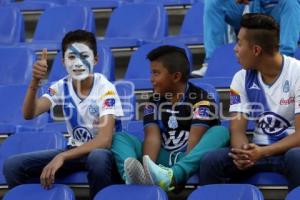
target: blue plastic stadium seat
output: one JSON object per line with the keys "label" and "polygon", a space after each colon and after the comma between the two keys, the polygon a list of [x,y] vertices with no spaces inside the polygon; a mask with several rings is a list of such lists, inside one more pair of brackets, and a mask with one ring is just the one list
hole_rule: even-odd
{"label": "blue plastic stadium seat", "polygon": [[29,49],[20,47],[0,47],[0,61],[1,59],[0,68],[0,85],[9,84],[24,84],[29,83],[32,77],[32,66],[35,61],[36,56],[35,56],[34,52]]}
{"label": "blue plastic stadium seat", "polygon": [[229,45],[224,45],[215,50],[215,51],[210,59],[209,58],[208,64],[208,68],[205,76],[199,80],[203,83],[208,83],[216,87],[217,88],[223,88],[228,89],[230,86],[233,77],[235,73],[239,71],[241,68],[240,64],[238,62],[233,49],[235,44],[227,44]]}
{"label": "blue plastic stadium seat", "polygon": [[139,46],[144,43],[162,40],[167,34],[168,25],[167,14],[165,10],[161,4],[141,3],[136,4],[124,4],[115,9],[111,14],[104,38],[101,43],[111,48],[117,48],[132,47]]}
{"label": "blue plastic stadium seat", "polygon": [[36,51],[40,51],[44,48],[48,48],[48,50],[56,50],[60,49],[61,40],[67,32],[79,29],[86,30],[95,33],[95,22],[93,13],[91,9],[87,7],[77,6],[62,6],[58,7],[54,7],[46,9],[39,19],[35,30],[33,38],[31,43],[21,44],[31,48]]}
{"label": "blue plastic stadium seat", "polygon": [[68,4],[71,5],[71,4],[74,5],[86,6],[89,7],[94,10],[95,9],[113,9],[117,7],[118,7],[121,2],[118,0],[87,0],[81,1],[83,0],[68,0]]}
{"label": "blue plastic stadium seat", "polygon": [[74,193],[68,186],[59,184],[54,184],[52,188],[48,190],[43,189],[41,185],[39,184],[23,184],[25,185],[20,185],[8,191],[5,195],[3,200],[15,200],[19,199],[26,200],[75,200],[75,196]]}
{"label": "blue plastic stadium seat", "polygon": [[133,135],[142,141],[144,140],[144,129],[143,122],[142,120],[138,120],[136,121],[130,121],[128,122],[126,128],[125,126],[125,131],[129,134]]}
{"label": "blue plastic stadium seat", "polygon": [[35,132],[27,132],[15,134],[10,136],[1,144],[0,149],[0,184],[6,184],[6,182],[2,172],[4,160],[11,156],[16,155],[22,153],[31,152],[40,150],[53,149],[60,149],[65,148],[66,145],[66,141],[64,137],[61,133],[53,132],[48,131],[50,132],[43,132],[39,133]]}
{"label": "blue plastic stadium seat", "polygon": [[172,42],[170,41],[175,41],[180,42],[187,45],[198,45],[203,44],[204,39],[203,38],[203,33],[204,29],[203,24],[204,4],[203,2],[199,2],[192,5],[192,6],[187,12],[184,18],[180,31],[179,35],[175,36],[170,36],[165,39],[165,41]]}
{"label": "blue plastic stadium seat", "polygon": [[[150,80],[151,75],[150,68],[150,62],[147,58],[147,54],[152,50],[162,45],[174,45],[182,48],[185,49],[186,54],[191,64],[192,62],[192,55],[190,51],[185,45],[177,43],[150,43],[152,44],[147,44],[143,45],[136,50],[131,56],[126,73],[124,79],[133,82],[136,90],[148,89],[152,89],[152,86]],[[191,67],[190,65],[190,69],[191,71]]]}
{"label": "blue plastic stadium seat", "polygon": [[[115,61],[111,51],[109,48],[101,46],[100,46],[98,42],[98,47],[97,49],[99,58],[99,62],[98,63],[94,68],[94,72],[97,72],[103,74],[108,80],[113,81],[115,80]],[[52,66],[52,68],[49,74],[48,81],[51,82],[57,81],[67,75],[67,71],[62,63],[62,56],[60,51],[56,56]]]}
{"label": "blue plastic stadium seat", "polygon": [[123,184],[125,185],[115,185],[109,186],[105,188],[99,192],[97,194],[94,198],[94,200],[121,200],[119,199],[126,200],[167,200],[168,198],[166,194],[160,187],[156,186],[136,185],[127,185]]}
{"label": "blue plastic stadium seat", "polygon": [[16,133],[27,130],[34,131],[40,131],[45,123],[46,123],[48,118],[48,114],[46,113],[43,114],[34,119],[30,120],[24,120],[22,110],[23,102],[27,89],[27,85],[0,85],[0,96],[5,97],[1,99],[0,108],[1,112],[0,113],[0,134],[4,135]]}
{"label": "blue plastic stadium seat", "polygon": [[6,5],[9,6],[14,7],[19,9],[22,11],[39,11],[44,10],[51,7],[58,6],[65,4],[67,0],[26,0],[22,1],[9,3]]}
{"label": "blue plastic stadium seat", "polygon": [[[150,0],[151,3],[160,3],[164,5],[165,7],[180,6],[185,6],[190,5],[196,2],[198,0]],[[149,2],[149,0],[126,0],[129,2],[139,3],[143,2],[146,3],[144,2]]]}
{"label": "blue plastic stadium seat", "polygon": [[17,43],[22,42],[25,40],[24,24],[24,21],[22,15],[18,9],[10,7],[0,7],[0,45],[9,45]]}
{"label": "blue plastic stadium seat", "polygon": [[262,200],[264,199],[262,194],[259,189],[252,185],[244,184],[214,184],[212,185],[208,185],[202,186],[199,188],[195,190],[189,195],[188,200]]}
{"label": "blue plastic stadium seat", "polygon": [[289,192],[285,199],[286,200],[298,200],[300,196],[300,187],[298,187]]}
{"label": "blue plastic stadium seat", "polygon": [[134,85],[130,82],[126,81],[115,81],[114,84],[116,88],[118,94],[120,98],[122,105],[123,113],[124,111],[124,115],[125,116],[121,117],[122,125],[122,129],[130,121],[135,120],[136,115],[135,114],[135,106],[136,102],[135,93],[135,89]]}
{"label": "blue plastic stadium seat", "polygon": [[284,175],[278,174],[280,173],[270,172],[261,172],[254,175],[248,179],[242,182],[254,185],[263,186],[287,186],[288,184],[287,180]]}

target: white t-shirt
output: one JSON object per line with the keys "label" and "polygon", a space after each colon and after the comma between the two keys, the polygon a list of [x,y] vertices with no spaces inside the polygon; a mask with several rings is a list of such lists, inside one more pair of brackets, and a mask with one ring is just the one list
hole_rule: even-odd
{"label": "white t-shirt", "polygon": [[94,138],[97,133],[99,126],[100,117],[106,115],[111,114],[117,117],[123,116],[123,112],[121,102],[115,88],[113,84],[108,81],[103,75],[98,73],[94,73],[94,82],[90,94],[86,98],[82,99],[78,95],[73,88],[72,79],[68,76],[58,81],[50,86],[48,93],[47,93],[42,96],[49,99],[52,104],[52,108],[57,105],[62,105],[64,117],[67,125],[67,129],[70,136],[68,141],[68,145],[75,146],[79,146],[85,143]]}
{"label": "white t-shirt", "polygon": [[231,85],[230,98],[230,112],[240,112],[247,113],[249,117],[253,117],[256,121],[253,142],[260,145],[266,145],[274,143],[290,134],[295,133],[295,123],[294,119],[296,114],[300,113],[300,61],[290,57],[283,56],[283,65],[282,70],[279,76],[272,85],[266,85],[263,81],[260,73],[254,70],[241,70],[235,74]]}

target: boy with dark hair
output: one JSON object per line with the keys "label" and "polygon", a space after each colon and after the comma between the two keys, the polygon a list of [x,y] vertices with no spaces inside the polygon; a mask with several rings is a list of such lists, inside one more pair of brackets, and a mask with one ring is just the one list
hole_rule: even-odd
{"label": "boy with dark hair", "polygon": [[[168,190],[177,184],[182,184],[192,175],[196,172],[199,166],[199,162],[205,152],[218,148],[223,147],[228,143],[229,137],[227,129],[219,125],[219,121],[216,106],[214,101],[207,92],[188,82],[189,72],[189,63],[184,50],[178,47],[172,46],[162,46],[153,50],[148,54],[148,58],[151,62],[151,78],[154,94],[146,104],[144,108],[144,128],[145,138],[143,143],[133,136],[125,133],[114,135],[112,149],[117,165],[120,174],[127,184],[153,184],[161,186],[164,190]],[[164,165],[165,167],[156,164],[156,163]],[[142,161],[143,165],[139,162]]]}
{"label": "boy with dark hair", "polygon": [[[279,27],[273,18],[266,15],[253,13],[244,15],[241,22],[241,27],[238,37],[238,42],[235,47],[235,53],[243,69],[236,73],[231,84],[231,101],[230,110],[232,119],[230,124],[231,140],[231,149],[227,148],[209,152],[204,156],[200,163],[200,184],[210,184],[222,182],[239,181],[248,178],[258,172],[275,172],[283,174],[288,179],[288,185],[290,190],[300,185],[300,115],[300,62],[293,58],[286,56],[280,54],[278,50],[279,38]],[[248,141],[246,134],[247,121],[255,119],[256,124],[253,137],[252,142]]]}
{"label": "boy with dark hair", "polygon": [[38,98],[37,95],[40,80],[45,78],[47,73],[47,50],[44,49],[40,60],[36,61],[33,67],[33,75],[32,80],[28,88],[23,107],[23,111],[25,119],[31,119],[51,109],[55,106],[62,106],[64,117],[66,122],[69,135],[68,142],[66,149],[56,149],[23,154],[18,155],[8,158],[4,164],[4,174],[10,188],[29,182],[31,179],[40,177],[40,181],[43,187],[49,189],[54,182],[56,177],[62,177],[78,171],[88,170],[87,176],[90,187],[90,195],[91,200],[99,190],[112,183],[113,171],[113,158],[110,149],[116,118],[123,115],[121,103],[114,86],[101,74],[97,73],[93,73],[93,68],[98,61],[95,36],[92,33],[81,30],[77,30],[67,33],[63,39],[62,48],[63,62],[69,74],[49,87],[49,92]]}

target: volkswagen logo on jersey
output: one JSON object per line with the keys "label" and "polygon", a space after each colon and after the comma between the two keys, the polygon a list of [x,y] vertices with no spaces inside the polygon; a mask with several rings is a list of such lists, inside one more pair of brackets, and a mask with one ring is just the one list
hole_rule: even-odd
{"label": "volkswagen logo on jersey", "polygon": [[173,130],[166,133],[164,131],[162,134],[163,144],[164,148],[169,150],[173,150],[182,148],[182,147],[187,145],[187,143],[189,136],[189,131],[182,130],[179,132],[175,130]]}
{"label": "volkswagen logo on jersey", "polygon": [[87,142],[93,138],[91,133],[84,127],[77,127],[73,129],[73,138],[78,141],[83,143]]}
{"label": "volkswagen logo on jersey", "polygon": [[280,136],[281,134],[285,134],[285,130],[289,127],[291,126],[289,122],[286,119],[279,115],[275,113],[271,112],[265,112],[260,115],[258,120],[257,123],[257,127],[261,129],[264,134],[272,136]]}

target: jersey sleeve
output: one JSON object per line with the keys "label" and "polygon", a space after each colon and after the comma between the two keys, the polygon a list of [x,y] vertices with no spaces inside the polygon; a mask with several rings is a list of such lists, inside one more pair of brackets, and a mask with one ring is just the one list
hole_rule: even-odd
{"label": "jersey sleeve", "polygon": [[47,91],[41,96],[44,97],[50,100],[51,104],[52,109],[53,107],[62,103],[62,99],[61,97],[62,93],[61,88],[62,90],[62,85],[61,81],[58,81],[56,82],[50,86],[47,90]]}
{"label": "jersey sleeve", "polygon": [[105,90],[104,89],[100,96],[100,106],[99,104],[100,112],[100,116],[98,117],[101,117],[105,115],[111,114],[117,117],[120,117],[124,115],[121,102],[114,85],[111,84],[107,85],[107,86]]}
{"label": "jersey sleeve", "polygon": [[295,114],[300,114],[300,79],[297,79],[296,83],[295,84]]}
{"label": "jersey sleeve", "polygon": [[157,107],[154,101],[153,102],[153,98],[151,97],[148,102],[144,105],[143,110],[143,123],[144,127],[145,127],[151,124],[157,124],[157,118],[156,120],[157,112],[156,114],[157,110]]}
{"label": "jersey sleeve", "polygon": [[248,100],[245,88],[245,81],[246,71],[244,70],[240,70],[240,71],[236,73],[232,81],[230,88],[230,106],[229,111],[232,112],[239,112],[249,114]]}
{"label": "jersey sleeve", "polygon": [[219,122],[218,111],[217,106],[215,102],[212,98],[209,98],[209,95],[206,93],[208,92],[204,92],[199,96],[203,97],[201,99],[193,105],[192,120],[192,126],[201,126],[210,127],[214,125]]}

